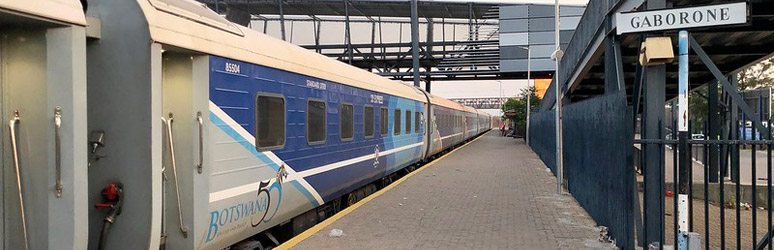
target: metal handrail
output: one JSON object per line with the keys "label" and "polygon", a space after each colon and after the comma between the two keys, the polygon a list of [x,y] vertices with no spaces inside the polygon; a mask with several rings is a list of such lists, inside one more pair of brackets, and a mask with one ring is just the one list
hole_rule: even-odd
{"label": "metal handrail", "polygon": [[61,128],[62,122],[61,107],[57,106],[55,109],[54,114],[55,138],[55,166],[56,182],[55,186],[56,192],[56,198],[62,198],[63,187],[61,179]]}
{"label": "metal handrail", "polygon": [[197,171],[200,175],[203,171],[203,157],[204,153],[203,138],[203,133],[204,133],[202,113],[199,111],[196,118],[198,123],[199,133],[198,132],[199,138],[199,162],[197,165]]}
{"label": "metal handrail", "polygon": [[174,119],[172,113],[169,113],[169,119],[167,120],[162,117],[162,121],[166,124],[167,129],[168,146],[170,154],[170,160],[172,168],[174,181],[175,181],[175,191],[178,210],[178,216],[180,229],[182,234],[185,239],[188,235],[187,228],[184,224],[182,216],[182,208],[180,200],[179,183],[176,168],[176,161],[174,147],[174,143],[172,125]]}
{"label": "metal handrail", "polygon": [[19,196],[20,212],[23,232],[24,242],[25,249],[29,249],[28,233],[27,229],[24,202],[21,184],[20,172],[19,155],[16,134],[16,125],[20,123],[20,115],[17,109],[14,113],[14,118],[10,120],[8,125],[10,130],[9,133],[11,142],[13,161],[16,173],[17,187]]}

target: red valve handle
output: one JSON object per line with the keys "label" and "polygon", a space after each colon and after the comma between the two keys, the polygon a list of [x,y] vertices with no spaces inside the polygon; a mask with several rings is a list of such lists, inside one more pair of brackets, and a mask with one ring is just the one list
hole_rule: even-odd
{"label": "red valve handle", "polygon": [[110,204],[98,203],[100,204],[95,204],[95,208],[110,208],[113,206]]}

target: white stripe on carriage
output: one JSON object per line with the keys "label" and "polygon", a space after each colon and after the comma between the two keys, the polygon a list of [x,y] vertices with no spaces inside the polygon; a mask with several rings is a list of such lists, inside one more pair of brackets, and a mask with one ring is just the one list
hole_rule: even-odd
{"label": "white stripe on carriage", "polygon": [[441,140],[443,140],[447,139],[451,137],[459,136],[463,134],[461,131],[460,133],[458,133],[442,137],[441,136]]}
{"label": "white stripe on carriage", "polygon": [[255,182],[219,191],[212,193],[210,193],[209,202],[212,203],[222,200],[234,197],[251,192],[256,192],[259,188],[259,182]]}
{"label": "white stripe on carriage", "polygon": [[[284,181],[287,182],[294,180],[303,181],[303,178],[325,172],[329,171],[349,165],[367,160],[374,159],[375,155],[374,154],[370,154],[359,157],[330,164],[292,174],[289,173],[288,178]],[[244,185],[219,191],[211,193],[209,199],[210,203],[244,194],[258,190],[259,182],[255,182]],[[379,154],[382,156],[391,154],[420,146],[424,143],[420,142],[385,151]]]}
{"label": "white stripe on carriage", "polygon": [[[368,160],[374,159],[376,155],[374,154],[369,154],[363,156],[329,164],[311,169],[299,172],[296,178],[302,178],[333,170],[339,168],[357,163]],[[423,144],[422,142],[408,145],[381,152],[380,156],[388,155],[409,149],[414,148]]]}
{"label": "white stripe on carriage", "polygon": [[[209,100],[209,111],[219,118],[248,142],[254,145],[255,141],[254,136],[247,131],[214,103]],[[256,182],[229,189],[218,191],[210,194],[210,202],[235,196],[236,195],[225,196],[212,195],[223,192],[240,188],[253,188],[238,194],[240,194],[254,190],[257,190],[258,186],[258,182]],[[296,173],[292,167],[286,164],[271,151],[261,152],[275,163],[278,167],[283,165],[287,166],[286,170],[289,175],[295,175]],[[315,199],[319,204],[323,204],[324,201],[317,191],[305,180],[300,179],[299,182]],[[229,193],[222,193],[223,195],[231,195]],[[213,200],[214,196],[217,200]]]}

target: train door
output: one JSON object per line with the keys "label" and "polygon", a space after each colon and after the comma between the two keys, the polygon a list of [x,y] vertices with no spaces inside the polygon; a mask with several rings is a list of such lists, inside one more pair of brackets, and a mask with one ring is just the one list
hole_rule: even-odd
{"label": "train door", "polygon": [[171,48],[162,53],[162,141],[163,154],[162,197],[162,243],[166,249],[190,249],[199,248],[195,244],[202,242],[203,230],[207,229],[204,221],[206,217],[209,198],[209,170],[207,162],[207,135],[205,127],[209,122],[209,102],[208,81],[209,57],[176,50]]}
{"label": "train door", "polygon": [[87,236],[84,232],[88,227],[84,219],[87,213],[86,192],[86,171],[87,167],[86,136],[85,28],[78,26],[58,25],[2,12],[0,16],[0,103],[1,136],[2,192],[0,211],[3,216],[0,229],[4,236],[0,249],[86,249]]}

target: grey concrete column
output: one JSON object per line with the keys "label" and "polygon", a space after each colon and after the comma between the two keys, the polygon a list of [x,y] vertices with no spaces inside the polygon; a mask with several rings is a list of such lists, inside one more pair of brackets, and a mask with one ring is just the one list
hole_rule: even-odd
{"label": "grey concrete column", "polygon": [[[664,216],[664,180],[663,176],[665,163],[663,148],[655,144],[647,144],[641,147],[645,149],[645,155],[643,167],[644,183],[644,217],[643,215],[645,245],[655,242],[661,242],[663,245],[664,233],[661,229],[664,228],[663,214]],[[666,76],[665,65],[646,66],[644,93],[645,103],[643,115],[643,123],[644,130],[642,138],[649,139],[665,139],[664,127],[665,123],[665,84]],[[657,9],[666,7],[666,0],[649,0],[647,3],[647,9]]]}

